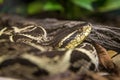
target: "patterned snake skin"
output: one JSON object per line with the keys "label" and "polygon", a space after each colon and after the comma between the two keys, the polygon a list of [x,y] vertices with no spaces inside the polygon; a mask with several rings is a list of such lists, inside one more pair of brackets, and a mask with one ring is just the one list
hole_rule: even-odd
{"label": "patterned snake skin", "polygon": [[[24,77],[22,78],[33,79],[35,80],[39,77],[45,75],[51,75],[61,73],[67,70],[69,70],[76,73],[82,73],[85,71],[90,70],[97,71],[99,62],[96,50],[92,44],[85,42],[83,42],[88,35],[90,34],[92,27],[92,25],[84,22],[84,23],[71,27],[65,27],[65,28],[48,33],[44,27],[40,26],[33,25],[29,26],[21,27],[5,27],[0,29],[0,46],[2,46],[4,47],[1,47],[0,58],[0,75],[2,76],[15,77],[19,78]],[[24,75],[23,73],[24,71]]]}

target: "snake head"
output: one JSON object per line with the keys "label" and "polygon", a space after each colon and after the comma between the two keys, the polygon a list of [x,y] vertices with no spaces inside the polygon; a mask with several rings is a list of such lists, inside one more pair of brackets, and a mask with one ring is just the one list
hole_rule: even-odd
{"label": "snake head", "polygon": [[83,42],[90,33],[92,28],[92,25],[89,23],[83,23],[72,27],[66,28],[65,29],[61,31],[62,32],[58,34],[58,38],[54,38],[56,39],[55,43],[57,43],[56,47],[59,48],[73,49],[74,48]]}

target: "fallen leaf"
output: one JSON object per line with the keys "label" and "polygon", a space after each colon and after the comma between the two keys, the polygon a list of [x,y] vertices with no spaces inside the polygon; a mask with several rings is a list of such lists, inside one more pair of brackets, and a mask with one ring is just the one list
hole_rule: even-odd
{"label": "fallen leaf", "polygon": [[112,72],[114,70],[115,66],[115,64],[113,62],[106,49],[97,43],[94,44],[94,45],[97,51],[100,63],[100,65],[102,65],[108,72]]}
{"label": "fallen leaf", "polygon": [[113,61],[118,67],[120,70],[120,54],[117,55],[112,58]]}
{"label": "fallen leaf", "polygon": [[115,56],[117,54],[119,54],[115,51],[113,50],[109,50],[107,51],[109,55],[111,58]]}

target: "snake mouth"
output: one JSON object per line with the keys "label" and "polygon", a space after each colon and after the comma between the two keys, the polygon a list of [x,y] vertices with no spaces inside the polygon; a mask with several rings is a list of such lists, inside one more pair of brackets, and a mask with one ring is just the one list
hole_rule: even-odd
{"label": "snake mouth", "polygon": [[[59,48],[63,48],[70,49],[74,48],[83,42],[90,33],[92,28],[92,25],[88,23],[89,24],[86,24],[82,25],[82,29],[80,26],[78,26],[79,28],[70,33],[66,36],[59,42],[57,47]],[[72,29],[72,28],[71,27],[71,29]]]}

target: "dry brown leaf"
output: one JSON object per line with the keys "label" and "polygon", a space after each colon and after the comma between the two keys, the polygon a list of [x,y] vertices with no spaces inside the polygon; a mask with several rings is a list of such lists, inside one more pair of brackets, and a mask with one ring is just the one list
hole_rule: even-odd
{"label": "dry brown leaf", "polygon": [[106,49],[100,45],[96,43],[95,42],[95,47],[97,51],[100,62],[100,63],[103,67],[109,71],[113,70],[115,67],[115,66],[113,62]]}
{"label": "dry brown leaf", "polygon": [[120,54],[117,55],[112,58],[113,61],[118,67],[120,70]]}
{"label": "dry brown leaf", "polygon": [[107,51],[109,55],[111,58],[115,55],[118,54],[116,51],[113,50],[109,50]]}
{"label": "dry brown leaf", "polygon": [[118,70],[120,74],[120,53],[117,52],[112,50],[108,50],[108,54],[111,56],[112,60],[118,69]]}

